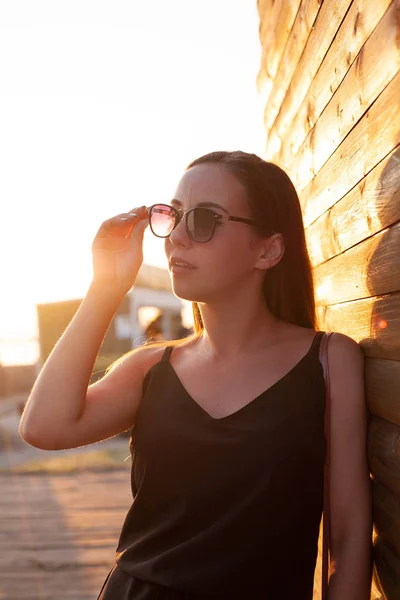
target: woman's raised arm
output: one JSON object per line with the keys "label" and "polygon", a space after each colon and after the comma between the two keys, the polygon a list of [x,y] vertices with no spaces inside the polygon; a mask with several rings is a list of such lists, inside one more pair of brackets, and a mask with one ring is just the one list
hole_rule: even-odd
{"label": "woman's raised arm", "polygon": [[[128,391],[120,380],[127,384],[124,374],[126,367],[122,365],[113,375],[113,389],[119,396],[117,401],[111,390],[107,404],[114,405],[110,426],[99,427],[98,419],[104,418],[98,413],[92,423],[86,423],[84,433],[77,435],[77,429],[85,412],[86,403],[94,398],[102,387],[91,386],[88,394],[88,386],[97,354],[112,319],[124,296],[134,283],[143,259],[142,248],[144,230],[147,224],[147,210],[143,207],[115,217],[103,223],[93,242],[93,279],[86,295],[76,314],[46,361],[31,391],[20,422],[20,434],[29,444],[45,449],[58,449],[91,443],[101,436],[109,437],[118,433],[117,429],[130,423],[133,417],[132,405],[120,414],[115,414],[118,409],[123,411]],[[132,378],[140,388],[142,380],[142,366],[138,366],[141,360],[133,354],[130,360],[132,364]],[[107,409],[103,401],[102,405],[107,417]]]}

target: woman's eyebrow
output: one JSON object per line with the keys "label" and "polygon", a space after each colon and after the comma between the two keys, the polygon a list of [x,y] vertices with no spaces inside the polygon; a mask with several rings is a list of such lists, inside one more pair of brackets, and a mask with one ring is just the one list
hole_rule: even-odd
{"label": "woman's eyebrow", "polygon": [[[212,202],[202,201],[204,202],[200,202],[195,206],[202,207],[215,207],[220,209],[228,215],[228,211],[222,206],[216,203]],[[171,201],[171,205],[176,204],[181,205],[180,201],[176,199],[172,199]]]}

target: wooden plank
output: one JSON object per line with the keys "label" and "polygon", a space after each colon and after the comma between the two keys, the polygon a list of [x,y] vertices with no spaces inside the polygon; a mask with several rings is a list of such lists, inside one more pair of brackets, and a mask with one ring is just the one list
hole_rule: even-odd
{"label": "wooden plank", "polygon": [[318,325],[321,330],[339,331],[351,337],[361,345],[365,356],[370,357],[400,361],[400,293],[396,293],[362,299],[357,301],[345,302],[328,307],[318,306]]}
{"label": "wooden plank", "polygon": [[30,539],[25,536],[23,532],[17,530],[12,536],[5,537],[0,539],[0,556],[8,552],[21,550],[33,552],[37,550],[40,551],[53,548],[59,550],[73,545],[88,548],[96,548],[100,546],[115,550],[118,542],[121,525],[106,529],[102,528],[101,530],[96,529],[80,531],[60,530],[56,539],[53,532],[44,532],[43,535],[37,535],[34,539]]}
{"label": "wooden plank", "polygon": [[400,221],[393,226],[378,233],[354,247],[326,262],[316,267],[313,271],[315,283],[315,291],[317,302],[321,305],[326,306],[357,299],[386,294],[393,292],[400,291],[400,261],[398,260],[400,244]]}
{"label": "wooden plank", "polygon": [[351,3],[351,0],[324,0],[302,55],[290,84],[286,95],[271,130],[267,132],[268,138],[265,153],[267,160],[274,156],[279,149],[281,143],[310,87],[311,83],[314,78],[335,35]]}
{"label": "wooden plank", "polygon": [[[356,0],[352,4],[335,37],[320,67],[313,80],[309,90],[285,135],[279,156],[274,157],[281,165],[289,165],[293,163],[293,158],[297,153],[344,78],[350,66],[366,41],[382,18],[393,0],[382,0],[372,3],[367,0]],[[363,93],[363,105],[367,104]],[[382,61],[377,61],[380,65]]]}
{"label": "wooden plank", "polygon": [[400,42],[397,42],[398,36],[397,28],[398,14],[400,10],[400,0],[395,0],[376,29],[364,45],[337,91],[318,119],[311,133],[306,139],[298,153],[292,160],[290,164],[283,164],[292,175],[294,185],[299,190],[304,189],[322,167],[358,121],[399,71],[400,67]]}
{"label": "wooden plank", "polygon": [[299,193],[303,214],[303,221],[306,228],[358,183],[386,156],[400,143],[399,121],[400,107],[400,74],[399,72],[341,144],[306,188]]}
{"label": "wooden plank", "polygon": [[398,497],[400,493],[400,427],[377,417],[370,415],[368,426],[368,456],[369,466],[374,480],[388,488],[392,493]]}
{"label": "wooden plank", "polygon": [[[271,128],[276,117],[294,74],[296,68],[309,36],[321,5],[321,0],[304,0],[300,5],[291,31],[286,45],[281,58],[278,70],[274,76],[275,81],[268,99],[264,112],[264,121],[267,132]],[[291,2],[284,5],[289,6]]]}
{"label": "wooden plank", "polygon": [[382,542],[390,546],[399,558],[400,563],[400,509],[398,496],[392,492],[385,486],[374,480],[373,485],[374,526]]}
{"label": "wooden plank", "polygon": [[257,0],[257,8],[259,16],[260,22],[260,30],[259,32],[261,36],[261,27],[263,24],[265,18],[268,18],[268,11],[270,10],[273,3],[273,0]]}
{"label": "wooden plank", "polygon": [[88,531],[94,528],[99,530],[103,529],[108,530],[112,527],[123,526],[120,512],[106,511],[108,512],[98,511],[86,513],[81,512],[74,514],[69,512],[65,513],[60,512],[59,515],[53,517],[45,515],[40,518],[33,519],[28,515],[20,518],[12,517],[0,520],[0,527],[3,534],[13,534],[17,528],[22,528],[26,533],[27,537],[40,535],[40,531],[49,532],[53,530],[71,530],[69,531],[84,530]]}
{"label": "wooden plank", "polygon": [[[0,476],[1,493],[0,498],[0,599],[37,600],[78,600],[97,597],[104,580],[114,564],[116,549],[122,524],[131,501],[129,494],[129,477],[125,471],[99,473],[95,472],[75,473],[57,476],[39,475],[16,476],[12,474]],[[112,498],[116,504],[115,509],[110,502]],[[13,496],[14,504],[9,501]]]}
{"label": "wooden plank", "polygon": [[400,578],[399,557],[385,544],[378,538],[375,547],[375,564],[377,568],[377,575],[381,583],[382,588],[384,591],[384,598],[388,599],[388,600],[400,598]]}
{"label": "wooden plank", "polygon": [[367,402],[370,413],[400,427],[400,404],[398,400],[400,396],[400,361],[377,359],[371,359],[367,358],[365,361],[365,379]]}
{"label": "wooden plank", "polygon": [[306,231],[307,244],[311,262],[314,267],[355,245],[400,220],[400,146],[399,146],[386,157],[346,195],[311,225]]}
{"label": "wooden plank", "polygon": [[[93,498],[93,493],[95,490],[97,496],[104,498],[109,497],[110,493],[106,486],[115,484],[117,486],[116,490],[117,498],[123,495],[130,486],[130,480],[129,473],[124,469],[115,469],[111,470],[99,470],[87,471],[84,473],[62,473],[58,474],[36,473],[0,473],[0,482],[4,480],[4,493],[9,493],[12,495],[18,491],[22,493],[29,487],[29,493],[41,498],[43,495],[43,489],[50,489],[54,492],[60,491],[64,494],[71,494],[71,496],[83,498]],[[54,452],[38,451],[41,458]],[[86,486],[82,486],[82,482],[81,477],[85,477]],[[125,485],[125,492],[119,486],[120,484]],[[67,451],[57,451],[60,455]]]}
{"label": "wooden plank", "polygon": [[[293,0],[289,2],[275,2],[261,24],[261,33],[260,38],[263,50],[262,49],[261,69],[263,69],[266,75],[264,82],[268,90],[272,90],[277,74],[283,53],[284,53],[290,34],[301,4],[301,0]],[[267,100],[267,96],[263,94],[263,99]],[[264,113],[267,118],[268,111]],[[268,22],[268,26],[266,30],[266,22]]]}
{"label": "wooden plank", "polygon": [[[93,484],[89,484],[87,488],[85,486],[82,490],[74,489],[56,488],[48,487],[49,493],[54,500],[54,506],[57,510],[57,495],[62,494],[64,501],[73,506],[74,509],[78,508],[83,510],[88,509],[95,509],[99,508],[106,509],[126,506],[132,499],[129,483],[129,473],[124,473],[126,478],[112,481],[117,481],[121,488],[118,496],[114,497],[112,490],[106,487],[99,489]],[[1,506],[8,505],[24,504],[31,509],[40,508],[43,500],[43,492],[30,486],[28,482],[28,476],[24,475],[18,476],[22,486],[26,480],[25,488],[29,493],[29,497],[22,495],[20,498],[15,496],[13,488],[9,490],[5,490],[0,502]],[[96,490],[95,494],[89,492],[94,490]],[[2,478],[0,476],[0,487]],[[14,479],[17,476],[13,474]]]}
{"label": "wooden plank", "polygon": [[[132,501],[129,472],[123,471],[114,472],[108,471],[103,472],[104,481],[102,485],[98,479],[93,479],[94,472],[86,472],[87,484],[79,487],[80,480],[72,481],[66,486],[63,479],[67,475],[49,476],[45,474],[27,475],[13,474],[0,476],[0,487],[2,491],[0,502],[0,507],[18,508],[20,515],[30,515],[41,509],[43,501],[43,494],[47,494],[46,504],[48,515],[51,511],[60,512],[60,502],[68,505],[71,509],[92,510],[122,509],[130,505]],[[100,471],[97,476],[102,476]]]}
{"label": "wooden plank", "polygon": [[[90,497],[80,498],[78,497],[75,502],[75,495],[66,493],[66,502],[73,505],[70,510],[90,511],[93,510],[111,510],[122,509],[130,504],[132,498],[128,492],[124,498],[114,500],[109,490],[109,495],[102,498],[94,497],[92,500]],[[30,498],[26,498],[21,501],[13,497],[8,493],[1,501],[0,505],[15,510],[16,506],[20,511],[23,505],[24,506],[29,509],[29,514],[34,514],[41,511],[43,499],[42,502],[39,497]],[[55,513],[59,512],[59,507],[54,503],[54,511]],[[49,515],[51,512],[51,508],[49,507]]]}
{"label": "wooden plank", "polygon": [[[351,337],[361,345],[365,358],[365,381],[368,410],[375,415],[400,426],[400,405],[398,401],[400,394],[400,293],[375,298],[368,298],[354,302],[346,302],[328,308],[324,318],[320,318],[319,326],[322,330],[331,331],[339,331]],[[378,324],[382,322],[380,330]]]}
{"label": "wooden plank", "polygon": [[340,331],[356,340],[362,348],[366,358],[365,365],[367,404],[369,411],[375,415],[400,426],[400,405],[398,401],[400,393],[400,293],[395,293],[387,296],[369,298],[357,301],[344,303],[329,307],[325,310],[321,306],[318,311],[319,317],[319,326],[322,330],[335,331]]}
{"label": "wooden plank", "polygon": [[[274,38],[272,34],[272,26],[270,16],[274,2],[274,0],[258,0],[257,5],[260,18],[259,31],[259,37],[262,49],[260,65],[260,69],[256,78],[257,91],[265,103],[272,88],[273,82],[266,68],[264,61],[265,44],[273,44]],[[269,31],[271,35],[267,36]]]}
{"label": "wooden plank", "polygon": [[27,566],[23,570],[1,573],[0,594],[0,600],[93,600],[97,597],[102,585],[113,565],[111,564],[106,567],[102,566],[80,568],[72,568],[55,571],[38,570]]}
{"label": "wooden plank", "polygon": [[35,566],[42,569],[48,570],[52,570],[75,567],[96,566],[102,566],[106,567],[115,560],[115,548],[101,546],[93,547],[76,546],[72,545],[70,547],[62,548],[53,547],[49,548],[31,550],[26,548],[11,550],[0,556],[0,572],[15,570],[21,570],[28,566]]}

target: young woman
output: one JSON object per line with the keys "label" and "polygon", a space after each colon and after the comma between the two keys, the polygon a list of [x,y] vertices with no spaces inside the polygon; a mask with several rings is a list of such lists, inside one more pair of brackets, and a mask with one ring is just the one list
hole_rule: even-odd
{"label": "young woman", "polygon": [[[323,498],[323,471],[325,456],[324,418],[325,412],[324,379],[318,356],[322,333],[316,329],[313,283],[298,196],[288,176],[277,166],[253,154],[238,152],[213,152],[192,162],[186,169],[170,203],[137,208],[102,223],[93,243],[93,280],[79,310],[45,364],[35,384],[21,420],[20,433],[29,444],[50,450],[71,448],[103,440],[131,428],[133,503],[124,522],[116,553],[116,561],[98,597],[102,600],[164,599],[177,600],[216,598],[221,599],[311,600]],[[332,572],[329,587],[329,600],[366,600],[370,597],[372,532],[370,483],[366,449],[367,417],[363,380],[363,355],[358,344],[346,335],[333,333],[329,346],[332,405],[331,507]],[[154,234],[164,238],[174,294],[193,303],[196,333],[186,339],[140,347],[121,358],[101,381],[88,385],[95,359],[108,326],[123,297],[133,285],[142,261],[142,235],[148,222]]]}

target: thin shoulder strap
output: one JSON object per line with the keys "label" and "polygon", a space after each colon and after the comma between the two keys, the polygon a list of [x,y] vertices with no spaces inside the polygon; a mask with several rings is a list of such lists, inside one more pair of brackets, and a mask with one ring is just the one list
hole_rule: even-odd
{"label": "thin shoulder strap", "polygon": [[323,512],[323,545],[322,576],[322,592],[321,596],[322,600],[327,600],[329,577],[330,551],[330,471],[331,449],[331,407],[330,384],[328,356],[328,345],[329,339],[333,332],[325,332],[321,340],[319,357],[323,370],[325,382],[325,395],[326,399],[325,420],[326,456],[324,470],[324,489]]}
{"label": "thin shoulder strap", "polygon": [[324,331],[317,331],[317,332],[314,337],[312,344],[310,348],[310,351],[316,348],[319,350],[319,356],[321,352],[321,345],[322,341],[325,336],[326,335]]}
{"label": "thin shoulder strap", "polygon": [[174,347],[175,346],[167,346],[165,349],[165,350],[162,357],[161,362],[169,362],[170,358],[170,356]]}

